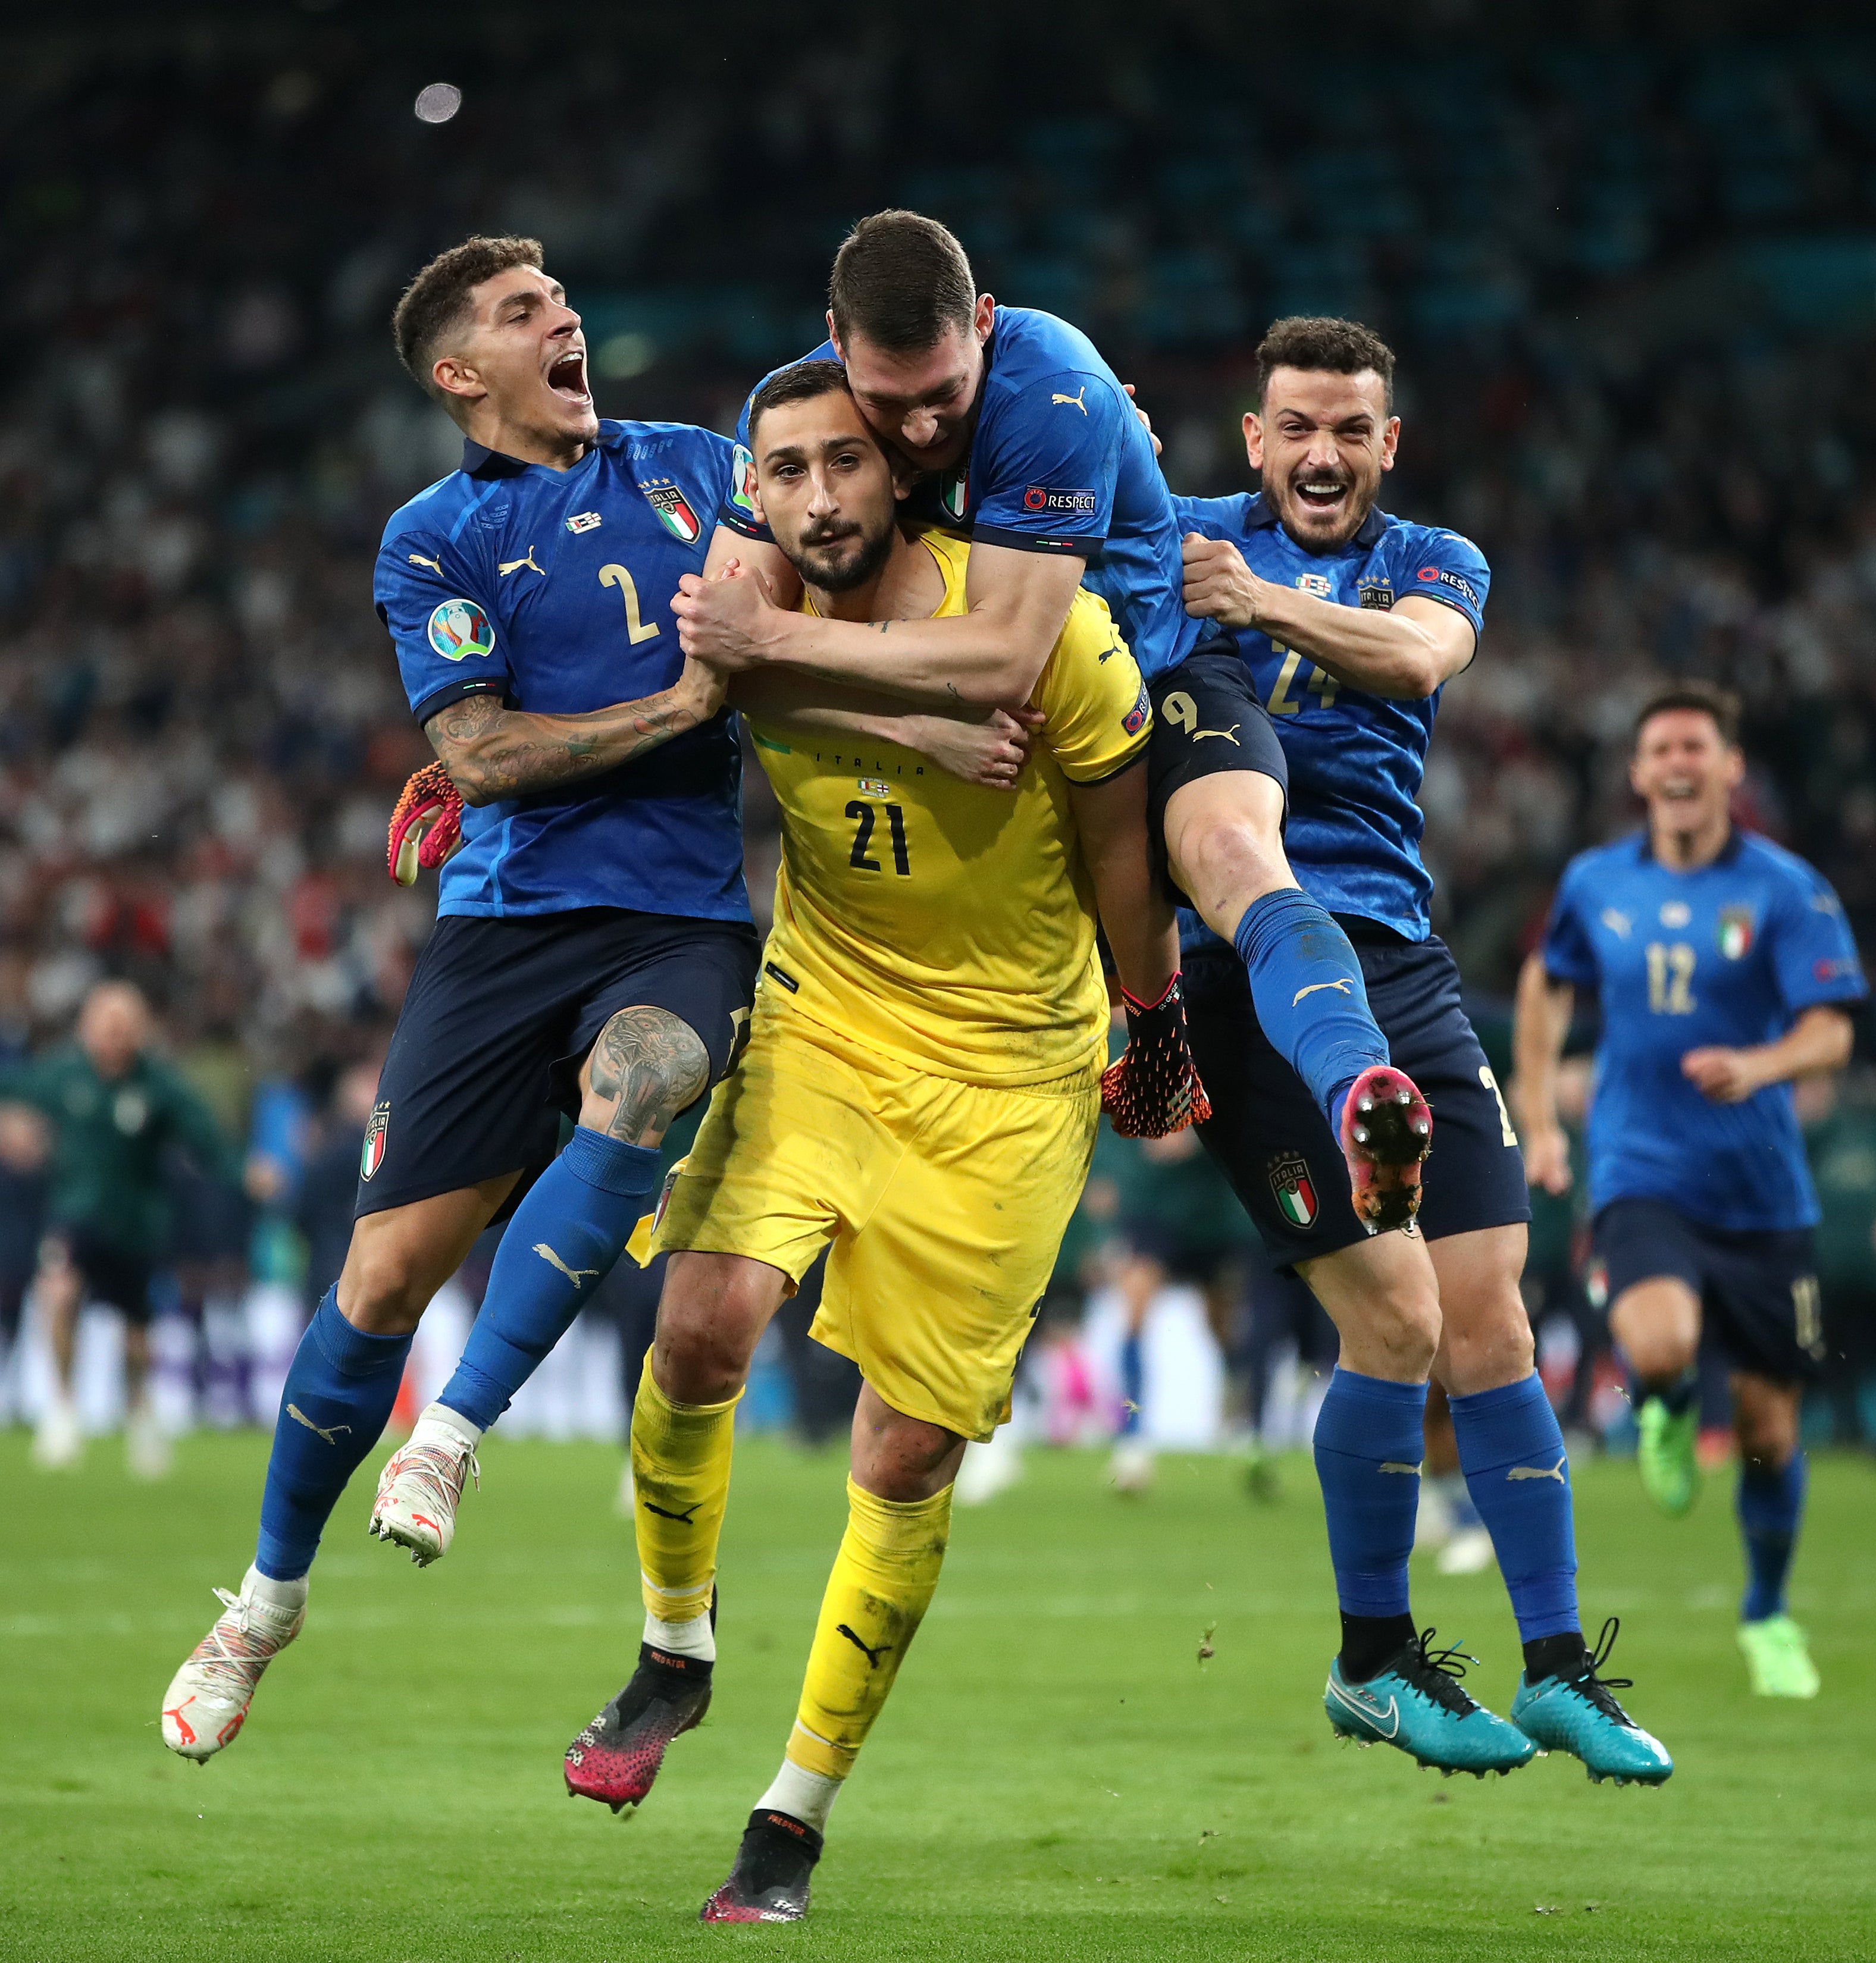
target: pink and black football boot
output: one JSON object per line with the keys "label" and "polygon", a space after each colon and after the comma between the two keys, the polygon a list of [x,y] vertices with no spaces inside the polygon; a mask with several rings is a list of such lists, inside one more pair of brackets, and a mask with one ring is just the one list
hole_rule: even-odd
{"label": "pink and black football boot", "polygon": [[1390,1065],[1371,1065],[1357,1078],[1347,1094],[1341,1121],[1339,1141],[1348,1165],[1355,1214],[1370,1235],[1406,1227],[1416,1218],[1422,1197],[1422,1164],[1430,1151],[1433,1119],[1428,1103],[1409,1077]]}
{"label": "pink and black football boot", "polygon": [[799,1820],[774,1809],[758,1808],[751,1816],[730,1875],[702,1906],[698,1919],[707,1923],[782,1923],[803,1920],[809,1908],[810,1877],[824,1846],[823,1835]]}
{"label": "pink and black football boot", "polygon": [[713,1664],[641,1644],[637,1667],[627,1685],[577,1736],[564,1753],[564,1776],[569,1796],[585,1796],[609,1805],[615,1814],[640,1803],[649,1792],[672,1741],[700,1724],[710,1706]]}

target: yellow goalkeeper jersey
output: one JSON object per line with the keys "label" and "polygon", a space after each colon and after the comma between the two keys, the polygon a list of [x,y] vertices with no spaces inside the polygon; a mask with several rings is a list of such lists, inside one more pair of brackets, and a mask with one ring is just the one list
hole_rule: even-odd
{"label": "yellow goalkeeper jersey", "polygon": [[[755,750],[781,807],[783,850],[761,986],[792,1009],[933,1074],[986,1086],[1044,1082],[1105,1058],[1107,999],[1096,955],[1093,885],[1079,853],[1068,789],[1115,775],[1146,748],[1151,711],[1140,672],[1102,600],[1081,588],[1031,700],[1047,719],[1014,793],[969,786],[919,754],[839,732],[784,731],[750,719]],[[922,537],[944,575],[944,597],[934,618],[964,614],[968,543],[941,533]]]}

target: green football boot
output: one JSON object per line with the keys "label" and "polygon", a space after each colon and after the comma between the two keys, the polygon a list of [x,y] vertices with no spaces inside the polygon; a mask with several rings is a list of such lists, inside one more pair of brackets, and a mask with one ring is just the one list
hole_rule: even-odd
{"label": "green football boot", "polygon": [[1583,1762],[1592,1783],[1611,1778],[1618,1786],[1632,1782],[1659,1785],[1674,1771],[1672,1759],[1659,1740],[1635,1724],[1612,1693],[1615,1689],[1631,1687],[1631,1680],[1603,1678],[1599,1673],[1612,1648],[1620,1622],[1612,1617],[1605,1624],[1596,1648],[1568,1673],[1544,1676],[1534,1684],[1522,1675],[1511,1708],[1512,1721],[1541,1751],[1566,1751]]}
{"label": "green football boot", "polygon": [[1679,1415],[1671,1414],[1660,1397],[1650,1396],[1637,1414],[1639,1433],[1638,1464],[1644,1489],[1656,1505],[1670,1517],[1682,1517],[1692,1509],[1699,1491],[1700,1477],[1696,1455],[1698,1414],[1692,1401]]}
{"label": "green football boot", "polygon": [[1467,1660],[1455,1647],[1436,1652],[1427,1648],[1434,1632],[1430,1628],[1408,1641],[1377,1676],[1352,1683],[1343,1676],[1338,1660],[1332,1664],[1323,1701],[1333,1729],[1362,1746],[1388,1744],[1413,1756],[1423,1768],[1438,1768],[1445,1775],[1467,1771],[1483,1779],[1487,1772],[1507,1772],[1526,1764],[1538,1749],[1520,1729],[1480,1705],[1458,1683]]}
{"label": "green football boot", "polygon": [[1804,1632],[1785,1613],[1742,1623],[1737,1632],[1738,1644],[1746,1660],[1753,1693],[1759,1696],[1808,1699],[1816,1696],[1821,1688],[1820,1675],[1810,1657]]}

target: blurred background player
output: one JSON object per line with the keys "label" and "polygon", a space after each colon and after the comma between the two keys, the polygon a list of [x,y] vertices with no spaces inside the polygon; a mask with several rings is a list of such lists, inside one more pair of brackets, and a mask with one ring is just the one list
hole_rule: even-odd
{"label": "blurred background player", "polygon": [[1842,1068],[1852,1049],[1849,1008],[1866,998],[1864,975],[1836,895],[1811,866],[1733,822],[1730,806],[1744,774],[1737,700],[1711,684],[1690,681],[1658,690],[1637,716],[1631,779],[1648,813],[1644,830],[1574,858],[1565,869],[1541,949],[1528,960],[1518,995],[1517,1075],[1532,1181],[1561,1192],[1572,1179],[1567,1144],[1557,1121],[1553,1078],[1577,991],[1596,994],[1603,1020],[1588,1146],[1596,1254],[1606,1270],[1611,1331],[1634,1379],[1643,1485],[1670,1517],[1685,1514],[1698,1494],[1696,1361],[1704,1332],[1730,1361],[1733,1417],[1741,1459],[1736,1500],[1749,1574],[1738,1635],[1756,1692],[1809,1698],[1820,1685],[1803,1634],[1786,1611],[1787,1578],[1802,1518],[1807,1469],[1799,1433],[1802,1393],[1826,1355],[1812,1234],[1820,1212],[1794,1106],[1793,1080]]}
{"label": "blurred background player", "polygon": [[[1279,735],[1290,771],[1288,847],[1298,874],[1352,940],[1389,1052],[1432,1101],[1439,1128],[1416,1232],[1376,1234],[1318,1107],[1281,1054],[1229,949],[1195,924],[1187,932],[1195,1055],[1214,1104],[1201,1130],[1275,1257],[1302,1275],[1338,1327],[1341,1353],[1314,1433],[1343,1629],[1325,1697],[1336,1729],[1451,1769],[1509,1770],[1552,1745],[1579,1754],[1595,1776],[1665,1779],[1672,1763],[1602,1685],[1580,1628],[1567,1452],[1540,1376],[1519,1285],[1529,1215],[1523,1164],[1496,1080],[1462,1007],[1458,968],[1431,927],[1432,882],[1420,857],[1419,793],[1441,687],[1475,657],[1490,573],[1477,547],[1454,533],[1390,517],[1376,501],[1399,443],[1392,351],[1370,329],[1344,320],[1293,317],[1275,323],[1258,351],[1259,407],[1243,418],[1247,457],[1263,488],[1226,499],[1181,499],[1187,607],[1233,631],[1232,655]],[[1509,1724],[1482,1708],[1431,1655],[1410,1612],[1408,1563],[1415,1534],[1430,1373],[1447,1391],[1458,1465],[1494,1545],[1518,1624],[1525,1660]]]}
{"label": "blurred background player", "polygon": [[[1388,1051],[1369,1013],[1355,953],[1335,921],[1299,887],[1283,855],[1283,761],[1262,703],[1249,698],[1235,656],[1182,607],[1179,530],[1152,440],[1114,374],[1086,335],[1047,312],[1000,306],[977,286],[961,244],[943,225],[912,211],[877,213],[854,226],[837,253],[829,282],[829,339],[808,358],[843,361],[869,426],[919,480],[916,514],[972,539],[970,605],[965,619],[893,623],[883,639],[872,624],[824,620],[787,611],[797,583],[750,506],[747,468],[719,513],[710,568],[739,562],[764,575],[759,581],[691,581],[675,606],[685,648],[730,669],[771,662],[945,706],[959,699],[1012,707],[1027,701],[1081,583],[1102,595],[1158,700],[1204,704],[1181,738],[1155,738],[1148,821],[1179,888],[1238,951],[1268,1037],[1304,1079],[1348,1161],[1365,1207],[1406,1218],[1425,1145],[1424,1106],[1391,1076],[1357,1138],[1344,1128],[1344,1108],[1358,1078],[1387,1065]],[[1143,1054],[1177,1007],[1176,994],[1152,1004],[1125,998]]]}
{"label": "blurred background player", "polygon": [[169,1446],[149,1398],[152,1275],[169,1228],[166,1157],[173,1147],[188,1153],[199,1170],[239,1190],[242,1162],[205,1105],[168,1062],[152,1053],[151,1017],[142,994],[129,982],[105,982],[86,997],[72,1042],[37,1061],[0,1071],[0,1097],[30,1105],[41,1114],[52,1134],[45,1233],[39,1254],[37,1291],[49,1328],[55,1372],[53,1395],[34,1441],[36,1462],[53,1469],[75,1465],[84,1448],[72,1381],[79,1314],[88,1301],[116,1309],[123,1318],[127,1463],[138,1477],[158,1478],[169,1468]]}
{"label": "blurred background player", "polygon": [[[440,1555],[478,1440],[612,1266],[656,1183],[664,1129],[727,1067],[746,1024],[757,950],[742,879],[736,747],[719,684],[682,658],[664,605],[680,573],[701,562],[701,527],[693,517],[725,495],[730,452],[725,439],[685,426],[601,423],[593,410],[581,323],[531,239],[473,238],[431,260],[403,293],[392,325],[404,367],[463,431],[462,467],[394,514],[384,530],[374,594],[394,645],[409,703],[447,772],[425,780],[428,857],[444,857],[437,925],[412,982],[363,1135],[354,1222],[342,1270],[314,1312],[285,1382],[267,1476],[255,1563],[162,1701],[163,1737],[174,1750],[205,1760],[238,1734],[261,1671],[304,1622],[308,1573],[330,1512],[390,1415],[418,1320],[492,1219],[513,1212],[461,1363],[381,1478],[371,1529],[425,1561]],[[578,1114],[571,1143],[558,1153],[562,1116]]]}
{"label": "blurred background player", "polygon": [[[787,678],[765,673],[737,682],[760,759],[783,806],[784,854],[750,1047],[707,1115],[663,1212],[656,1243],[672,1257],[632,1428],[638,1545],[647,1617],[636,1673],[566,1753],[569,1788],[621,1808],[646,1796],[670,1740],[700,1722],[712,1695],[717,1541],[728,1496],[734,1415],[757,1341],[783,1299],[825,1247],[831,1248],[817,1332],[860,1366],[864,1384],[853,1426],[848,1528],[824,1596],[797,1718],[779,1772],[751,1814],[731,1875],[703,1907],[705,1921],[787,1921],[803,1916],[829,1814],[888,1694],[938,1583],[962,1453],[1009,1418],[1010,1385],[1092,1154],[1108,1014],[1095,940],[1097,906],[1123,984],[1158,1001],[1177,966],[1172,914],[1154,898],[1145,834],[1146,688],[1104,607],[1079,595],[1036,689],[1046,720],[1014,799],[952,783],[893,745],[819,738],[789,714]],[[861,418],[839,363],[810,360],[768,378],[749,410],[758,513],[800,575],[804,608],[850,622],[922,620],[965,610],[967,545],[942,534],[902,532],[893,464]]]}

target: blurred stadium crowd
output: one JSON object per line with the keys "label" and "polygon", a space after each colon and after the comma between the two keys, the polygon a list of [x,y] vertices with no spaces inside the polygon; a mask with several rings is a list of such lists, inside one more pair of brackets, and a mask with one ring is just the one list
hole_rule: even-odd
{"label": "blurred stadium crowd", "polygon": [[[406,773],[425,758],[369,600],[370,556],[389,511],[454,464],[459,439],[396,369],[385,323],[399,286],[429,253],[475,229],[537,234],[586,316],[603,412],[730,424],[751,379],[818,339],[824,267],[855,214],[903,202],[951,223],[999,299],[1053,309],[1086,326],[1153,412],[1176,489],[1239,489],[1252,347],[1275,315],[1327,311],[1370,321],[1400,351],[1406,434],[1388,506],[1474,536],[1496,573],[1482,658],[1448,690],[1424,793],[1440,927],[1482,998],[1506,992],[1565,858],[1628,821],[1624,768],[1633,704],[1663,671],[1727,679],[1748,699],[1750,819],[1820,865],[1876,952],[1876,30],[1682,37],[1509,24],[1460,1],[1410,17],[1341,9],[1329,47],[1290,42],[1222,5],[1027,21],[966,6],[941,37],[911,11],[715,9],[707,34],[667,11],[463,13],[444,62],[464,107],[435,127],[410,110],[442,56],[415,26],[336,0],[287,8],[200,8],[185,30],[133,8],[13,37],[0,152],[12,263],[0,302],[14,363],[0,401],[0,1046],[16,1054],[66,1026],[88,984],[107,972],[139,981],[232,1132],[250,1136],[257,1087],[285,1161],[347,1065],[376,1055],[429,924],[430,898],[384,879],[383,823]],[[773,815],[752,796],[751,866],[759,905],[774,866]]]}

